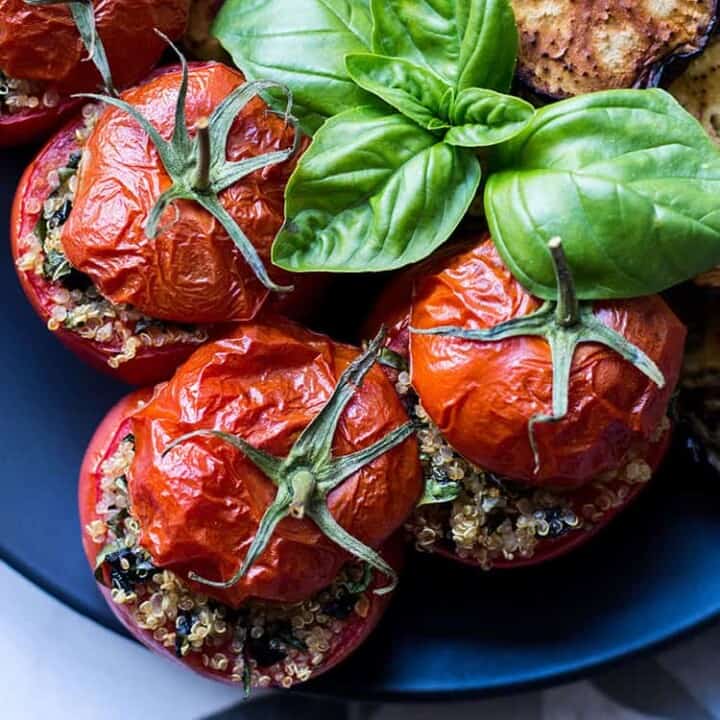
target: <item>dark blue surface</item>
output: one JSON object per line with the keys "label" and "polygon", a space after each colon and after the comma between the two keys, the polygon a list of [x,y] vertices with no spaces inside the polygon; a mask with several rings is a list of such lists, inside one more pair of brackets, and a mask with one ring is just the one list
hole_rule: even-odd
{"label": "dark blue surface", "polygon": [[[487,575],[429,557],[412,557],[395,601],[377,634],[347,664],[307,687],[310,691],[347,697],[475,696],[568,677],[675,636],[720,613],[720,492],[687,466],[665,472],[635,506],[589,547],[541,568]],[[0,267],[3,341],[0,345],[0,369],[4,381],[0,404],[0,452],[4,493],[0,509],[0,556],[72,607],[108,626],[118,628],[96,590],[80,547],[76,499],[76,474],[86,444],[97,422],[125,389],[92,372],[64,350],[35,317],[19,289],[7,248]],[[28,154],[4,154],[0,160],[0,214],[4,218],[0,240],[8,248],[5,230],[13,189]]]}

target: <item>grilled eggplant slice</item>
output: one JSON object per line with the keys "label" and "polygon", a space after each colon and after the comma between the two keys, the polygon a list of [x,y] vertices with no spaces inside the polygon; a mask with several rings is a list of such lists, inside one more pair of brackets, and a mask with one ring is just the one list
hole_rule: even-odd
{"label": "grilled eggplant slice", "polygon": [[669,90],[686,109],[700,121],[708,133],[716,142],[720,143],[720,37],[716,36],[712,38],[704,52],[697,57],[692,59],[683,73],[670,84]]}
{"label": "grilled eggplant slice", "polygon": [[519,78],[537,95],[557,99],[599,90],[657,84],[664,68],[675,58],[689,56],[703,49],[714,23],[719,0],[512,0],[521,37],[521,47],[518,71]]}

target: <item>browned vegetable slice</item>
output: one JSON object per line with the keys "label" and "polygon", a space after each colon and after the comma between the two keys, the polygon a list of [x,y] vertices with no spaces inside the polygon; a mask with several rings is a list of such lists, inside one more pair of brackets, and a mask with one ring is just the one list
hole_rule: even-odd
{"label": "browned vegetable slice", "polygon": [[[686,70],[670,85],[669,90],[687,110],[695,116],[703,125],[708,133],[716,142],[720,143],[720,37],[714,37],[702,54],[690,61]],[[718,281],[713,284],[720,284],[720,277]]]}
{"label": "browned vegetable slice", "polygon": [[538,94],[555,98],[560,98],[605,89],[637,86],[657,82],[662,70],[672,59],[696,53],[704,47],[713,24],[718,4],[717,0],[512,0],[521,37],[521,48],[518,72],[520,78]]}

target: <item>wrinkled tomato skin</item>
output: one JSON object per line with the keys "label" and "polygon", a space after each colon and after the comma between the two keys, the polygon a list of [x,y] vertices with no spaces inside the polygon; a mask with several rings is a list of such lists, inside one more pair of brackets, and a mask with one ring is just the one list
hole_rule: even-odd
{"label": "wrinkled tomato skin", "polygon": [[[94,570],[96,557],[102,546],[93,541],[87,529],[88,525],[98,517],[95,509],[101,496],[100,481],[102,463],[116,451],[119,444],[131,429],[129,416],[152,397],[152,389],[147,388],[136,391],[119,401],[110,411],[97,428],[85,454],[80,472],[78,497],[83,547],[90,566]],[[375,628],[392,598],[392,594],[379,596],[371,593],[369,611],[364,619],[354,613],[344,625],[342,631],[335,641],[335,647],[326,657],[322,664],[314,670],[313,677],[320,675],[341,662],[357,648]],[[113,601],[108,588],[98,583],[98,588],[116,617],[133,636],[151,650],[204,676],[217,680],[228,682],[228,675],[204,666],[198,653],[192,653],[178,659],[173,651],[165,647],[154,638],[151,632],[140,628],[128,608]],[[400,534],[396,533],[383,546],[381,554],[397,571],[401,570],[404,558],[404,545]],[[381,588],[386,579],[375,575],[374,586]]]}
{"label": "wrinkled tomato skin", "polygon": [[[103,81],[93,63],[85,60],[87,53],[68,7],[59,4],[40,7],[27,5],[23,0],[0,0],[0,68],[9,77],[43,83],[63,94],[79,92],[95,92]],[[156,64],[167,47],[166,41],[156,33],[156,28],[172,39],[181,36],[186,27],[189,9],[189,0],[96,0],[94,4],[97,30],[108,57],[115,85],[124,88],[141,80]]]}
{"label": "wrinkled tomato skin", "polygon": [[[36,202],[40,207],[51,191],[47,173],[65,165],[70,153],[80,149],[75,138],[75,130],[82,127],[82,119],[76,118],[53,136],[32,161],[21,178],[14,200],[11,213],[11,252],[22,289],[42,322],[46,325],[50,317],[52,285],[32,271],[24,271],[17,267],[17,260],[24,253],[23,238],[30,234],[38,221],[39,213],[29,206]],[[114,369],[108,365],[108,359],[120,350],[109,343],[103,343],[83,338],[78,334],[62,327],[53,333],[63,344],[95,369],[129,384],[138,385],[152,384],[170,376],[177,366],[193,352],[195,346],[183,343],[174,343],[158,348],[142,347],[134,358]]]}
{"label": "wrinkled tomato skin", "polygon": [[410,309],[415,283],[427,274],[442,268],[445,262],[472,244],[467,238],[455,243],[447,244],[423,261],[394,274],[390,280],[383,288],[372,308],[369,316],[365,319],[360,332],[360,341],[366,341],[374,337],[383,326],[387,333],[385,346],[405,359],[409,361],[410,325]]}
{"label": "wrinkled tomato skin", "polygon": [[[579,487],[608,470],[615,469],[635,441],[650,437],[666,413],[668,404],[679,375],[686,331],[659,295],[622,301],[596,303],[595,315],[645,352],[663,372],[667,384],[661,389],[611,349],[595,344],[582,344],[577,348],[571,372],[568,415],[563,420],[534,426],[541,467],[536,474],[527,423],[534,415],[551,413],[552,371],[548,342],[541,338],[521,337],[495,342],[467,341],[451,337],[410,334],[411,381],[431,419],[454,448],[477,466],[523,483],[562,488]],[[540,302],[525,291],[504,266],[492,242],[483,242],[452,260],[439,272],[427,275],[415,285],[411,326],[424,329],[446,325],[484,329],[537,310]]]}
{"label": "wrinkled tomato skin", "polygon": [[[421,271],[414,267],[395,276],[380,296],[363,329],[363,338],[373,337],[381,326],[388,328],[386,345],[405,358],[409,359],[409,331],[414,288],[427,273],[442,272],[446,266],[465,253],[472,251],[472,246],[466,244],[425,262]],[[589,541],[637,498],[648,483],[634,483],[622,503],[610,508],[588,528],[570,532],[558,538],[541,538],[532,556],[526,558],[518,556],[511,560],[497,559],[493,561],[493,569],[508,569],[538,565],[566,554]],[[647,444],[647,451],[642,455],[654,473],[660,467],[670,443],[672,432],[668,430],[658,442]],[[569,490],[565,497],[578,517],[583,517],[583,505],[593,502],[595,495],[590,485]],[[433,548],[432,552],[448,559],[473,567],[481,567],[473,558],[462,558],[446,546],[441,544]],[[613,482],[605,480],[606,485],[610,491],[614,491]]]}
{"label": "wrinkled tomato skin", "polygon": [[[72,265],[91,277],[102,294],[116,303],[128,303],[152,318],[178,322],[209,323],[252,319],[266,300],[269,292],[258,281],[219,222],[194,201],[178,201],[164,213],[157,238],[147,238],[144,224],[159,195],[170,186],[170,181],[149,138],[131,116],[115,108],[108,108],[99,119],[87,143],[87,157],[80,169],[74,209],[62,235],[63,246]],[[270,246],[283,221],[284,188],[295,163],[290,161],[258,170],[220,193],[220,200],[251,241],[277,281],[287,285],[296,279],[269,265]],[[227,156],[235,161],[291,146],[294,132],[280,117],[268,112],[263,102],[255,97],[238,115],[229,136]],[[240,73],[217,63],[196,64],[191,70],[186,110],[189,128],[211,111],[245,80]],[[167,139],[173,129],[174,107],[181,76],[178,68],[123,94],[124,99],[136,107]]]}
{"label": "wrinkled tomato skin", "polygon": [[[41,108],[10,114],[0,114],[0,147],[9,147],[43,139],[78,107],[82,100],[71,100],[68,95],[78,92],[97,92],[102,80],[92,62],[86,61],[87,54],[67,7],[60,4],[42,7],[31,7],[22,0],[0,0],[0,69],[9,77],[35,81],[61,95],[61,103],[55,108]],[[156,65],[166,47],[166,42],[155,33],[155,27],[173,39],[178,37],[185,31],[189,10],[189,0],[172,0],[161,2],[150,0],[101,0],[94,3],[98,30],[108,56],[116,86],[122,89],[139,81]]]}
{"label": "wrinkled tomato skin", "polygon": [[[232,576],[255,536],[259,521],[276,493],[275,486],[232,445],[212,437],[198,437],[181,444],[162,457],[171,440],[199,428],[227,431],[278,457],[286,456],[295,440],[328,399],[340,374],[359,352],[278,318],[271,322],[241,326],[227,338],[202,346],[131,420],[137,450],[128,478],[133,510],[143,529],[141,542],[157,563],[184,576],[191,570],[213,580]],[[280,522],[267,548],[241,582],[226,590],[197,585],[198,589],[233,607],[252,597],[289,602],[303,600],[330,584],[350,556],[324,535],[310,519],[286,518]],[[346,530],[370,547],[378,547],[398,529],[413,510],[423,487],[416,439],[412,436],[356,473],[328,495],[331,513]],[[372,368],[342,414],[333,445],[336,456],[365,448],[408,420],[393,386],[378,365]]]}

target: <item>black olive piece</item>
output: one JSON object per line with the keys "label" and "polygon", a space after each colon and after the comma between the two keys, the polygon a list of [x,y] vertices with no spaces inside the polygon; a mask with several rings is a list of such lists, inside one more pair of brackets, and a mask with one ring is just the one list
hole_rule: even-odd
{"label": "black olive piece", "polygon": [[[156,569],[150,561],[132,549],[126,548],[107,555],[104,560],[105,565],[110,569],[110,575],[112,586],[125,592],[132,592],[135,586],[146,579]],[[123,561],[127,564],[127,568],[123,567]]]}
{"label": "black olive piece", "polygon": [[556,538],[562,536],[567,532],[568,528],[562,519],[564,512],[563,508],[555,507],[553,508],[548,508],[543,510],[545,519],[549,526],[549,530],[546,536],[548,538]]}
{"label": "black olive piece", "polygon": [[60,227],[66,222],[72,209],[72,202],[70,198],[66,198],[61,207],[53,213],[48,222],[53,224],[54,227]]}
{"label": "black olive piece", "polygon": [[321,608],[323,613],[339,620],[344,620],[350,616],[359,597],[351,594],[344,590],[341,590],[336,598],[325,603]]}
{"label": "black olive piece", "polygon": [[246,647],[249,655],[255,659],[260,667],[268,667],[284,659],[287,655],[289,646],[302,650],[307,650],[306,645],[293,635],[290,623],[286,621],[276,621],[270,623],[265,627],[263,635],[259,638],[253,638],[251,633],[249,634]]}
{"label": "black olive piece", "polygon": [[70,154],[67,162],[66,167],[70,169],[77,169],[81,158],[81,152],[75,151]]}
{"label": "black olive piece", "polygon": [[183,642],[187,639],[190,634],[193,623],[192,615],[188,612],[183,612],[177,615],[176,623],[175,646],[175,653],[178,658],[182,657],[182,650]]}
{"label": "black olive piece", "polygon": [[68,291],[77,290],[84,291],[91,287],[92,282],[88,276],[72,268],[69,273],[60,278],[61,283]]}
{"label": "black olive piece", "polygon": [[507,518],[506,514],[503,511],[497,512],[492,511],[486,515],[485,527],[490,534],[495,533],[500,526]]}

